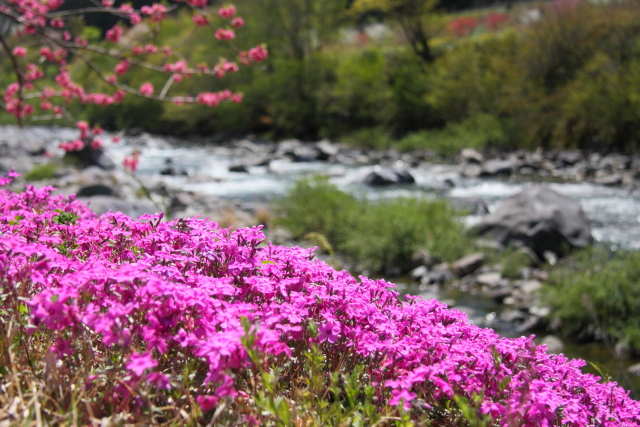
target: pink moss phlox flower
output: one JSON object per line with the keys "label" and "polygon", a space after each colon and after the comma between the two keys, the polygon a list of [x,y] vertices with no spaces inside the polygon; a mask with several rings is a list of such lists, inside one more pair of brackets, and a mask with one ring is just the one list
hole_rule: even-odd
{"label": "pink moss phlox flower", "polygon": [[154,368],[158,365],[158,361],[152,358],[150,354],[146,353],[140,354],[136,352],[131,355],[125,367],[134,373],[139,377],[142,376],[145,370]]}
{"label": "pink moss phlox flower", "polygon": [[[391,405],[403,404],[407,409],[416,398],[427,408],[439,407],[444,399],[465,397],[480,416],[489,415],[499,426],[640,426],[640,406],[618,385],[580,371],[585,362],[549,354],[529,337],[508,339],[470,324],[465,315],[437,301],[410,297],[403,302],[387,281],[356,278],[315,259],[312,250],[261,244],[265,238],[259,226],[234,230],[220,228],[216,223],[196,218],[162,222],[160,214],[133,219],[116,212],[97,217],[73,197],[52,196],[53,189],[28,187],[19,194],[0,187],[0,287],[23,287],[28,314],[37,332],[51,335],[54,354],[61,362],[72,366],[78,343],[91,342],[105,349],[134,347],[138,350],[114,368],[138,380],[145,375],[145,385],[164,391],[174,387],[165,372],[182,372],[185,363],[194,363],[202,374],[202,386],[211,391],[195,398],[205,413],[224,399],[233,399],[245,391],[237,380],[253,364],[244,345],[246,321],[256,349],[267,364],[299,363],[314,344],[327,360],[348,354],[352,365],[361,364],[382,397]],[[127,396],[129,392],[123,384],[113,388],[116,395]],[[311,321],[317,326],[317,337],[310,332]],[[117,363],[98,355],[102,363]],[[168,362],[166,355],[183,355]]]}

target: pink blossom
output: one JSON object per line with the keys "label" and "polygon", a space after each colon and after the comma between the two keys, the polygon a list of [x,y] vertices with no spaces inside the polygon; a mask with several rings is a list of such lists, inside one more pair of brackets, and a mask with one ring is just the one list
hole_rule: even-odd
{"label": "pink blossom", "polygon": [[139,93],[144,96],[149,96],[153,95],[154,91],[154,88],[152,84],[148,82],[147,82],[143,84],[142,84],[139,90]]}
{"label": "pink blossom", "polygon": [[251,61],[258,63],[263,61],[264,60],[268,57],[268,52],[265,46],[261,45],[253,48],[249,50],[247,54]]}
{"label": "pink blossom", "polygon": [[221,18],[225,19],[229,19],[233,17],[236,14],[237,10],[235,6],[229,6],[227,7],[223,7],[218,10],[218,13]]}
{"label": "pink blossom", "polygon": [[231,26],[235,28],[240,28],[244,26],[245,22],[243,18],[239,17],[235,17],[231,22]]}
{"label": "pink blossom", "polygon": [[215,32],[215,37],[219,40],[223,41],[230,40],[235,38],[235,33],[233,30],[229,29],[221,29],[223,28],[219,29]]}
{"label": "pink blossom", "polygon": [[130,65],[129,61],[125,60],[124,60],[120,62],[114,67],[114,72],[119,75],[124,75],[128,70],[130,66]]}
{"label": "pink blossom", "polygon": [[154,368],[158,365],[158,361],[152,358],[150,354],[146,353],[141,354],[134,352],[129,358],[129,360],[126,365],[127,369],[133,372],[139,377],[143,374],[145,370]]}
{"label": "pink blossom", "polygon": [[205,16],[197,14],[196,14],[194,15],[193,15],[192,19],[195,25],[200,26],[207,26],[209,22]]}
{"label": "pink blossom", "polygon": [[204,413],[208,412],[216,406],[219,399],[218,397],[209,395],[200,395],[196,397],[196,400],[202,411]]}
{"label": "pink blossom", "polygon": [[18,46],[14,48],[12,52],[14,56],[19,57],[25,57],[27,54],[27,49],[21,46]]}
{"label": "pink blossom", "polygon": [[122,35],[124,32],[123,28],[118,25],[116,25],[107,31],[105,36],[107,40],[108,40],[113,43],[117,43],[120,39]]}

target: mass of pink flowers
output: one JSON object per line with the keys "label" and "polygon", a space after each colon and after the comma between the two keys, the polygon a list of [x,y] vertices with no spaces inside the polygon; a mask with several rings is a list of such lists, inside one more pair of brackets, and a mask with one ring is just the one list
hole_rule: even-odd
{"label": "mass of pink flowers", "polygon": [[[236,53],[236,57],[229,59],[216,57],[215,52],[210,53],[214,63],[187,64],[180,52],[174,52],[170,46],[158,46],[155,39],[160,25],[177,6],[168,7],[160,3],[142,6],[138,11],[126,3],[116,7],[113,0],[103,0],[89,8],[90,12],[114,15],[120,19],[105,35],[106,42],[91,43],[80,34],[74,34],[67,22],[82,16],[85,10],[59,11],[65,0],[1,0],[0,5],[0,18],[12,24],[10,35],[0,34],[0,50],[9,57],[14,77],[5,89],[0,106],[21,122],[26,119],[45,119],[66,118],[74,125],[76,121],[67,107],[73,102],[105,106],[122,103],[127,96],[138,96],[177,104],[192,103],[216,106],[222,101],[241,102],[243,94],[226,91],[230,94],[212,99],[212,94],[183,93],[176,86],[185,79],[197,75],[209,75],[221,78],[227,73],[239,71],[239,64],[249,65],[263,61],[269,54],[263,44],[244,51],[229,42],[236,38],[236,31],[244,25],[244,20],[238,16],[236,6],[228,5],[213,9],[208,0],[181,0],[193,14],[192,21],[196,27],[211,27],[213,37],[228,44]],[[141,68],[166,75],[166,84],[157,91],[149,81],[138,87],[131,87],[123,77],[132,70]],[[71,59],[85,64],[103,82],[102,86],[84,87],[83,82],[72,81],[69,69]],[[89,129],[77,141],[60,144],[65,151],[81,150],[88,145],[98,146],[96,129]],[[141,23],[144,19],[153,27],[144,41],[122,40],[131,26]],[[96,59],[107,58],[107,62]],[[104,66],[109,60],[112,65]]]}
{"label": "mass of pink flowers", "polygon": [[[640,426],[640,406],[619,386],[580,371],[584,362],[550,354],[530,338],[502,339],[492,331],[471,325],[465,315],[437,301],[408,297],[403,302],[387,281],[353,277],[314,258],[314,251],[266,244],[259,226],[231,231],[205,219],[191,218],[162,223],[162,214],[133,219],[116,212],[97,217],[73,197],[51,196],[52,189],[27,187],[19,194],[0,188],[0,293],[21,296],[30,317],[29,335],[49,334],[58,364],[74,367],[74,354],[88,342],[93,342],[92,359],[97,367],[107,349],[120,348],[121,359],[111,361],[110,372],[120,375],[110,401],[124,400],[142,382],[162,393],[177,386],[174,376],[182,371],[179,362],[203,366],[202,391],[195,399],[205,410],[248,394],[239,378],[254,364],[242,342],[247,333],[242,320],[250,322],[255,345],[268,367],[282,363],[301,364],[306,350],[316,344],[326,358],[346,358],[351,366],[362,364],[377,390],[381,404],[403,404],[408,410],[416,404],[426,410],[438,408],[460,396],[469,400],[479,415],[488,415],[500,426]],[[96,370],[85,387],[92,387],[91,379],[102,375]],[[3,178],[0,184],[7,185],[12,178]],[[2,302],[8,310],[11,297]]]}

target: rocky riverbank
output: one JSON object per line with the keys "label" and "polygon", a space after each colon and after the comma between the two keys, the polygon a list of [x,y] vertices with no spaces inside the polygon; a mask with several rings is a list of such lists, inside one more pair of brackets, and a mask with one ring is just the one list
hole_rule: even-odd
{"label": "rocky riverbank", "polygon": [[[57,166],[49,177],[29,181],[36,185],[53,185],[60,193],[76,194],[98,214],[114,209],[133,216],[165,210],[172,217],[202,215],[218,222],[225,227],[270,223],[272,197],[249,197],[219,196],[193,189],[206,185],[225,185],[240,176],[246,176],[246,184],[253,178],[276,177],[294,179],[306,165],[329,165],[338,169],[318,169],[338,175],[362,166],[362,173],[349,175],[350,182],[370,188],[419,188],[423,191],[441,194],[457,187],[465,179],[501,179],[505,182],[579,182],[623,189],[632,195],[640,182],[640,156],[572,151],[498,152],[480,153],[467,149],[454,158],[444,159],[429,151],[401,153],[394,150],[376,151],[351,147],[328,141],[305,143],[295,140],[276,142],[254,138],[226,141],[200,139],[187,141],[142,134],[124,136],[121,145],[110,144],[105,138],[105,156],[86,156],[82,161],[83,167],[68,165],[58,144],[76,137],[74,130],[61,128],[27,128],[22,130],[12,126],[1,126],[0,131],[0,173],[5,173],[14,168],[24,175],[15,185],[24,185],[26,177],[41,166],[53,163]],[[505,244],[498,239],[490,239],[483,244],[490,246],[485,253],[478,253],[449,264],[426,258],[418,259],[416,269],[411,272],[415,287],[426,297],[444,298],[453,306],[467,313],[474,323],[516,335],[555,327],[540,299],[540,292],[548,280],[547,265],[555,263],[561,251],[546,250],[538,251],[524,243],[518,251],[526,260],[516,269],[489,262],[486,254]],[[197,147],[209,156],[195,165],[182,162],[180,155],[158,155],[133,177],[117,166],[122,156],[136,149],[146,153],[190,153]],[[451,198],[453,204],[480,218],[489,213],[488,205],[480,198]],[[495,304],[489,312],[446,296],[454,291]],[[271,228],[266,232],[274,243],[290,245],[301,243],[291,240],[286,230]],[[446,171],[427,183],[420,176],[437,168]],[[602,338],[596,328],[585,332],[585,337],[592,339]],[[207,162],[221,157],[226,161],[209,167]],[[149,189],[150,199],[143,189]]]}

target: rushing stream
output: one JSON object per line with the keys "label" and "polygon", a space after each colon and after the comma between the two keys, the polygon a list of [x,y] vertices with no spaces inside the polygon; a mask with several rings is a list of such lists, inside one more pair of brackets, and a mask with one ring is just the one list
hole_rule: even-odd
{"label": "rushing stream", "polygon": [[[462,165],[421,164],[418,168],[409,169],[416,180],[416,185],[379,189],[354,183],[360,178],[375,169],[376,165],[348,166],[323,162],[291,162],[283,160],[275,160],[268,166],[248,166],[249,173],[229,172],[229,167],[245,160],[232,155],[225,147],[170,147],[163,148],[153,147],[142,152],[138,173],[142,175],[155,175],[161,170],[167,159],[172,159],[175,169],[186,171],[189,175],[198,174],[214,178],[211,182],[191,183],[188,176],[174,176],[162,177],[168,184],[188,190],[225,198],[235,198],[253,200],[271,200],[285,194],[289,186],[301,177],[313,174],[323,174],[331,176],[331,181],[344,190],[375,199],[410,195],[431,197],[438,196],[453,199],[476,199],[484,201],[490,212],[502,200],[535,183],[492,179],[466,178],[461,175]],[[593,235],[596,241],[608,244],[611,248],[640,249],[640,190],[601,186],[589,183],[548,183],[550,187],[560,193],[576,199],[591,220]],[[126,146],[111,146],[108,151],[118,164],[132,150]],[[470,225],[480,219],[475,217],[468,217],[467,221]]]}

